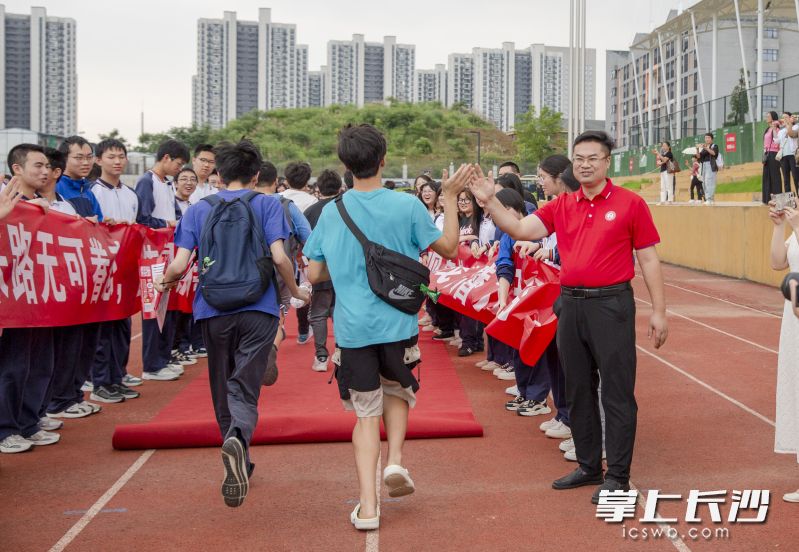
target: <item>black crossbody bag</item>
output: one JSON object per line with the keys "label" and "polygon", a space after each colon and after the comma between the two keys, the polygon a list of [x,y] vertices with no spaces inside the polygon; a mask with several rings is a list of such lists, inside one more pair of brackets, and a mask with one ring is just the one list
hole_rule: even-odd
{"label": "black crossbody bag", "polygon": [[349,215],[342,200],[344,196],[339,196],[335,201],[338,211],[346,225],[360,243],[363,249],[369,286],[374,294],[393,307],[407,314],[414,314],[418,313],[427,295],[422,291],[421,286],[429,284],[430,270],[418,261],[369,240],[355,224]]}

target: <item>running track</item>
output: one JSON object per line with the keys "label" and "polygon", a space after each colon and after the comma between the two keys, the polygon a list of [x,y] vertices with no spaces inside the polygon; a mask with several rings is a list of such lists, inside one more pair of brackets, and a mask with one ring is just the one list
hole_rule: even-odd
{"label": "running track", "polygon": [[[563,460],[554,442],[536,430],[541,419],[525,419],[503,410],[505,384],[472,366],[477,357],[461,360],[450,350],[477,417],[486,429],[483,439],[416,440],[406,444],[405,458],[419,489],[415,495],[394,501],[383,496],[381,530],[367,534],[356,532],[347,521],[357,489],[350,444],[322,444],[255,447],[251,455],[257,466],[245,506],[235,510],[225,507],[219,495],[221,468],[217,449],[113,451],[111,437],[115,424],[144,421],[155,414],[202,369],[196,365],[178,382],[148,382],[140,388],[144,397],[121,405],[107,405],[99,416],[67,421],[60,444],[28,453],[0,458],[0,549],[13,551],[82,550],[328,550],[712,550],[793,550],[799,541],[798,506],[781,502],[782,493],[799,487],[796,458],[772,453],[776,360],[782,303],[776,289],[668,266],[666,276],[671,333],[666,347],[656,353],[647,341],[648,295],[641,279],[637,277],[639,363],[637,393],[640,413],[632,482],[639,488],[686,496],[689,490],[771,489],[772,495],[768,521],[762,525],[727,524],[732,536],[722,540],[690,540],[686,524],[671,524],[682,538],[636,541],[622,538],[622,528],[597,519],[589,500],[592,488],[555,492],[549,483],[576,466]],[[684,519],[686,500],[660,502],[660,515]],[[131,373],[140,372],[140,340],[133,341]],[[298,392],[297,398],[313,409],[314,397]],[[711,527],[706,508],[700,510],[704,527]],[[629,520],[626,527],[642,527],[637,520]],[[308,366],[310,370],[312,347],[308,346]]]}

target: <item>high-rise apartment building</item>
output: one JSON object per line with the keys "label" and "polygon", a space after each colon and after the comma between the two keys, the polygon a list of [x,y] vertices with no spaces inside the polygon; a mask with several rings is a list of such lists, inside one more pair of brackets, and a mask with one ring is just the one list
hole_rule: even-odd
{"label": "high-rise apartment building", "polygon": [[325,96],[325,82],[327,71],[327,66],[322,66],[320,71],[308,71],[308,107],[322,107],[326,105],[324,100]]}
{"label": "high-rise apartment building", "polygon": [[238,21],[235,12],[226,11],[221,19],[202,19],[198,20],[197,73],[193,78],[193,122],[219,129],[230,121],[255,109],[266,110],[307,106],[308,81],[307,77],[308,47],[296,43],[296,25],[290,24],[272,23],[270,8],[260,8],[258,21]]}
{"label": "high-rise apartment building", "polygon": [[76,42],[76,22],[70,18],[48,17],[45,8],[33,7],[30,15],[5,13],[5,5],[0,5],[0,77],[3,81],[0,91],[0,128],[17,128],[28,129],[41,133],[63,136],[75,134],[77,130],[77,109]]}
{"label": "high-rise apartment building", "polygon": [[447,103],[447,73],[446,66],[442,64],[437,64],[433,70],[416,70],[414,74],[413,99],[413,103],[426,102],[438,102],[444,105]]}
{"label": "high-rise apartment building", "polygon": [[447,89],[447,100],[446,105],[450,107],[456,104],[462,104],[468,109],[472,109],[473,104],[474,60],[471,54],[450,54],[448,58]]}

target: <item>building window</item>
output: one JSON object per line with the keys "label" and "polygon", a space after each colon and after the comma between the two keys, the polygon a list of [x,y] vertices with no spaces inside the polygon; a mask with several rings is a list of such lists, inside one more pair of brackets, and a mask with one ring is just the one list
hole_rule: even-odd
{"label": "building window", "polygon": [[763,84],[774,83],[777,79],[777,72],[764,72],[763,75]]}
{"label": "building window", "polygon": [[762,98],[763,108],[767,108],[776,109],[778,105],[778,96],[774,95],[763,95]]}
{"label": "building window", "polygon": [[764,31],[764,38],[766,38],[777,39],[779,34],[777,28],[765,28]]}
{"label": "building window", "polygon": [[764,49],[763,52],[763,61],[778,61],[778,52],[780,52],[776,49]]}

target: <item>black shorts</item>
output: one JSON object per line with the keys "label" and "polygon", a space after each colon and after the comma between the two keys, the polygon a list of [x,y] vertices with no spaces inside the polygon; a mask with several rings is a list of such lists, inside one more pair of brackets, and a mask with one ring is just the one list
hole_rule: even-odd
{"label": "black shorts", "polygon": [[411,370],[419,361],[405,364],[406,348],[414,346],[418,337],[412,339],[389,343],[371,345],[360,348],[341,348],[341,365],[336,368],[336,376],[340,396],[346,408],[355,411],[358,417],[377,416],[382,415],[382,398],[384,393],[400,397],[412,406],[415,402],[415,393],[420,387]]}

